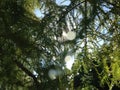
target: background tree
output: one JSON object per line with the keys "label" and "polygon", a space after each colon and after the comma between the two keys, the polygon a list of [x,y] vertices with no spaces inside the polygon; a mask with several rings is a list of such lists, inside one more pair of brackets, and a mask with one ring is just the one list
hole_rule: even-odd
{"label": "background tree", "polygon": [[[82,89],[89,90],[102,90],[107,89],[111,90],[115,88],[119,88],[120,74],[120,52],[119,48],[120,36],[120,15],[119,11],[120,5],[120,0],[109,0],[105,1],[101,0],[64,0],[61,4],[59,0],[13,0],[1,0],[0,3],[0,24],[1,22],[0,31],[0,89],[5,90],[41,90],[54,90],[58,89],[63,90],[67,88],[82,90]],[[66,62],[67,64],[70,60],[74,60],[74,64],[71,70],[67,69]],[[39,12],[39,16],[35,13]]]}

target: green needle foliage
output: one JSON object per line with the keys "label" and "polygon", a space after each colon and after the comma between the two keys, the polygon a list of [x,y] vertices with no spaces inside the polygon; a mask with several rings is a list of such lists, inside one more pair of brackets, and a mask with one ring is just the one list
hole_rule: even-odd
{"label": "green needle foliage", "polygon": [[[113,90],[120,89],[120,11],[119,13],[120,5],[120,0],[0,0],[0,62],[0,90]],[[71,70],[66,67],[71,65],[70,60],[73,64]],[[37,15],[34,13],[38,13]],[[68,32],[73,31],[70,33]]]}

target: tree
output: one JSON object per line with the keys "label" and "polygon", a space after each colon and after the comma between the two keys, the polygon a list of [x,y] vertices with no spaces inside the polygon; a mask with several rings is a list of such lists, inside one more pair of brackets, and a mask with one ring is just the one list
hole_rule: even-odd
{"label": "tree", "polygon": [[[76,89],[82,89],[89,90],[93,89],[97,90],[106,88],[110,90],[115,88],[119,88],[120,72],[119,73],[120,68],[119,61],[120,57],[119,53],[120,31],[120,15],[119,11],[120,5],[120,0],[109,0],[105,1],[101,0],[63,0],[68,3],[61,4],[56,2],[60,0],[21,0],[23,1],[15,0],[0,0],[0,20],[1,24],[0,29],[1,30],[0,35],[0,89],[5,90],[50,90],[54,90],[58,89],[63,90],[67,88]],[[74,64],[71,70],[66,69],[66,64],[73,56],[75,59]],[[35,10],[39,10],[40,16],[35,15]]]}

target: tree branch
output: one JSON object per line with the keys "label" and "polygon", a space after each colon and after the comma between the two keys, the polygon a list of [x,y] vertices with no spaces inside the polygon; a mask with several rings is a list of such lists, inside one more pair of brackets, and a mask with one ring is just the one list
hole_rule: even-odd
{"label": "tree branch", "polygon": [[41,86],[41,84],[40,84],[35,76],[36,75],[33,75],[26,67],[25,68],[23,64],[16,60],[14,60],[14,63],[23,71],[34,80],[35,83],[37,88],[40,88]]}
{"label": "tree branch", "polygon": [[86,1],[83,1],[77,4],[72,7],[68,7],[65,12],[64,10],[61,14],[60,19],[56,22],[59,23],[66,15],[66,14],[73,10],[73,9],[77,7]]}

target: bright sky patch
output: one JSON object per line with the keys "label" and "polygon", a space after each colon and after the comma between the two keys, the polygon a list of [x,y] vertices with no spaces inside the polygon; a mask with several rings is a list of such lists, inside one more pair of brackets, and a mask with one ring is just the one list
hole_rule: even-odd
{"label": "bright sky patch", "polygon": [[67,34],[67,38],[68,40],[72,40],[75,39],[76,35],[76,32],[72,31],[69,31]]}
{"label": "bright sky patch", "polygon": [[34,14],[37,16],[35,17],[42,18],[44,17],[44,14],[39,10],[41,9],[37,8],[34,10]]}
{"label": "bright sky patch", "polygon": [[57,74],[56,70],[52,69],[50,70],[49,70],[48,74],[51,80],[57,79],[56,78]]}
{"label": "bright sky patch", "polygon": [[65,6],[63,5],[67,6],[70,5],[71,1],[69,0],[56,0],[56,4],[60,6]]}
{"label": "bright sky patch", "polygon": [[67,55],[65,58],[66,66],[67,69],[71,70],[72,66],[74,62],[74,56]]}

